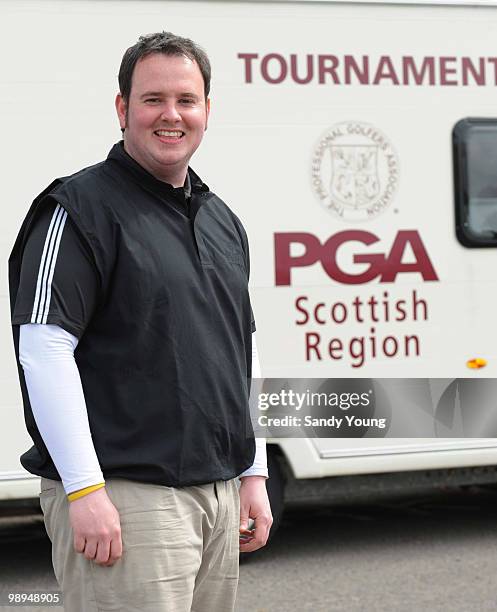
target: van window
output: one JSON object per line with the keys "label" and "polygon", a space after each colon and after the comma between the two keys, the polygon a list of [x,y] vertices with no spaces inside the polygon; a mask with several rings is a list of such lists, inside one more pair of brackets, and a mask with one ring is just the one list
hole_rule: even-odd
{"label": "van window", "polygon": [[467,118],[458,122],[453,130],[456,235],[460,243],[467,247],[497,247],[497,119],[477,119]]}

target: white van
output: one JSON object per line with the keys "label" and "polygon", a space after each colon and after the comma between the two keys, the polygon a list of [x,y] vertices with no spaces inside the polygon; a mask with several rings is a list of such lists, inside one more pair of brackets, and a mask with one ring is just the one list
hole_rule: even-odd
{"label": "white van", "polygon": [[[456,378],[497,378],[497,266],[497,57],[495,45],[497,1],[391,1],[234,2],[130,0],[118,3],[104,0],[0,0],[0,47],[2,55],[0,118],[4,160],[2,246],[5,263],[21,222],[34,196],[56,176],[64,176],[102,159],[120,134],[113,106],[117,85],[116,75],[123,51],[141,34],[164,29],[193,38],[207,49],[213,65],[212,114],[205,140],[191,165],[243,220],[251,242],[251,290],[263,375],[282,378],[444,378],[440,393]],[[384,474],[367,482],[383,483],[494,481],[497,443],[493,438],[456,438],[270,439],[270,491],[277,516],[285,499],[299,501],[354,489],[347,477]],[[2,337],[2,441],[0,445],[0,500],[36,497],[38,480],[20,468],[18,457],[31,444],[25,432],[10,329],[6,270],[3,266],[0,330]]]}

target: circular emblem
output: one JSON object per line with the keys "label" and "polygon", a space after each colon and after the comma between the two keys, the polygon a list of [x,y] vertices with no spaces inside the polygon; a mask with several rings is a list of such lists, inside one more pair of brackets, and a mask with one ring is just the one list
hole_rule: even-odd
{"label": "circular emblem", "polygon": [[384,134],[370,124],[356,121],[348,121],[334,125],[323,134],[314,149],[312,165],[312,182],[314,192],[324,208],[343,220],[349,221],[364,221],[374,218],[385,210],[393,200],[399,180],[399,162],[396,152]]}

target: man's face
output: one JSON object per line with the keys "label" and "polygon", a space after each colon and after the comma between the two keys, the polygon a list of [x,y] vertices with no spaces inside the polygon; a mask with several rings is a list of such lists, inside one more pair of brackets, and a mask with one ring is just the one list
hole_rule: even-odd
{"label": "man's face", "polygon": [[210,101],[204,99],[204,81],[197,63],[183,56],[169,56],[159,53],[154,53],[138,61],[133,72],[132,83],[129,99],[126,104],[120,93],[115,100],[121,128],[125,128],[124,137],[125,150],[143,167],[158,179],[163,180],[175,186],[183,185],[189,160],[202,141],[209,114]]}

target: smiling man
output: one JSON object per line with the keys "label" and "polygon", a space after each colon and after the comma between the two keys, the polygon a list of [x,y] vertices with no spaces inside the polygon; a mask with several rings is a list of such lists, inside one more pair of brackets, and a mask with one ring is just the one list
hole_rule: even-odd
{"label": "smiling man", "polygon": [[121,126],[125,131],[124,145],[127,153],[143,167],[156,177],[176,187],[183,186],[189,161],[192,155],[200,144],[207,126],[210,107],[210,101],[206,94],[203,76],[196,61],[184,55],[172,56],[154,53],[141,59],[134,68],[131,91],[124,81],[116,100],[116,106]]}
{"label": "smiling man", "polygon": [[[252,312],[248,293],[249,259],[247,236],[239,220],[189,167],[189,160],[202,141],[209,117],[210,64],[205,52],[190,40],[164,32],[141,37],[122,57],[116,107],[124,140],[113,146],[106,160],[68,177],[57,179],[35,199],[21,228],[9,262],[12,322],[27,427],[35,445],[20,458],[27,470],[42,477],[40,500],[53,550],[54,569],[63,593],[66,612],[107,610],[157,612],[228,612],[235,608],[239,551],[252,552],[266,543],[272,520],[265,485],[267,472],[264,440],[254,440],[248,413],[249,377],[259,374]],[[248,531],[248,518],[255,519],[255,530]]]}

